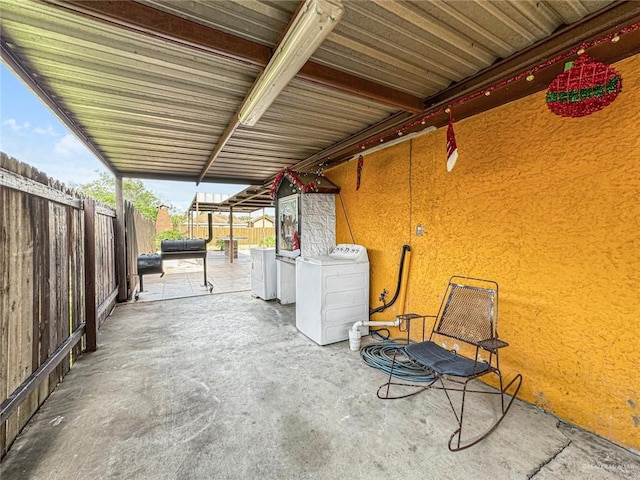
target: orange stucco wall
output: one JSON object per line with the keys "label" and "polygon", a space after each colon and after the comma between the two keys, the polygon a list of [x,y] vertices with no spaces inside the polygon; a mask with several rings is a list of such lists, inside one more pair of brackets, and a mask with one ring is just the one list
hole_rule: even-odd
{"label": "orange stucco wall", "polygon": [[[520,397],[571,422],[628,448],[640,449],[640,206],[640,55],[615,64],[623,77],[623,91],[612,105],[585,118],[565,119],[548,112],[542,92],[455,124],[460,157],[452,173],[446,173],[446,128],[441,129],[365,157],[360,190],[356,191],[356,161],[351,161],[327,172],[327,177],[340,186],[344,209],[337,200],[337,242],[352,242],[344,211],[348,219],[354,241],[369,248],[371,267],[371,306],[379,305],[377,298],[383,287],[394,293],[401,246],[407,242],[412,247],[406,290],[394,306],[376,317],[389,319],[402,312],[435,313],[449,276],[457,274],[493,279],[500,283],[500,335],[511,344],[501,355],[501,365],[508,378],[520,371],[525,378]],[[418,238],[416,225],[422,224],[426,232]]]}

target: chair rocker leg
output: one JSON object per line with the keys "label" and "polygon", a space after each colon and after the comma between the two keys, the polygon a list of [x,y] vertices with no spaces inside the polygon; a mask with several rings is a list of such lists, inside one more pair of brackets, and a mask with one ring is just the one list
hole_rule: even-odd
{"label": "chair rocker leg", "polygon": [[[503,388],[502,376],[498,374],[500,381],[500,391],[496,394],[500,394],[501,408],[501,414],[497,420],[493,423],[489,429],[479,436],[467,443],[462,442],[462,432],[464,409],[464,405],[467,383],[466,381],[462,390],[463,394],[460,416],[458,416],[450,400],[450,403],[458,420],[458,428],[454,431],[449,440],[448,445],[449,450],[453,452],[463,450],[476,444],[491,434],[498,426],[504,418],[512,405],[522,384],[522,375],[518,374]],[[504,400],[505,396],[510,396],[509,402],[505,405]],[[511,388],[517,382],[512,394],[508,393]],[[488,394],[493,394],[493,392],[484,392]]]}
{"label": "chair rocker leg", "polygon": [[[398,353],[396,350],[393,357],[391,367],[389,373],[389,377],[388,381],[380,386],[377,391],[377,397],[384,400],[391,399],[397,399],[406,398],[420,393],[432,386],[438,378],[437,376],[431,383],[425,384],[415,384],[392,381],[394,368],[396,363],[396,357]],[[409,394],[394,396],[390,395],[390,389],[392,385],[400,387],[412,387],[416,389]]]}

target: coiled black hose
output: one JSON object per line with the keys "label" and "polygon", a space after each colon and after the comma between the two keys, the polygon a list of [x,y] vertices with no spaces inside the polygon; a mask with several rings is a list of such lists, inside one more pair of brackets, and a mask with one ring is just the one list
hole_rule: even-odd
{"label": "coiled black hose", "polygon": [[392,376],[408,382],[422,382],[426,383],[434,381],[434,376],[430,374],[426,373],[425,369],[417,366],[399,351],[407,345],[406,342],[400,342],[393,340],[388,340],[366,346],[360,349],[360,355],[364,362],[371,367],[376,368],[389,375],[393,361],[393,356],[397,352]]}

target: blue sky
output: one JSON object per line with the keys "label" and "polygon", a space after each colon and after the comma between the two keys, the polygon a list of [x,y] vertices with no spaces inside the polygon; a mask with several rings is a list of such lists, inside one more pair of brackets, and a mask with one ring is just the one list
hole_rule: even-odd
{"label": "blue sky", "polygon": [[[57,118],[4,64],[0,64],[0,150],[13,157],[32,166],[67,185],[87,183],[98,178],[100,172],[109,171]],[[237,185],[205,184],[196,187],[194,183],[144,180],[145,186],[165,202],[184,212],[197,192],[204,192],[234,194],[246,187]]]}

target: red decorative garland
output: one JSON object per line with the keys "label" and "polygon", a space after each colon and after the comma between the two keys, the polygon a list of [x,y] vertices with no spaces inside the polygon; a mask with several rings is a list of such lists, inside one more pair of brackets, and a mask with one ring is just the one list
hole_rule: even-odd
{"label": "red decorative garland", "polygon": [[302,192],[306,193],[317,190],[316,183],[312,182],[305,184],[299,179],[296,173],[292,170],[288,168],[285,168],[279,172],[274,179],[269,192],[271,197],[274,198],[281,183],[286,175]]}
{"label": "red decorative garland", "polygon": [[357,173],[356,190],[359,190],[361,181],[361,175],[363,167],[364,161],[363,157],[364,156],[360,155],[358,160],[357,169]]}
{"label": "red decorative garland", "polygon": [[613,68],[583,53],[569,69],[557,76],[549,86],[546,97],[547,106],[552,112],[564,117],[580,117],[588,115],[602,109],[614,101],[621,90],[622,82],[620,74]]}
{"label": "red decorative garland", "polygon": [[300,249],[300,245],[299,236],[297,230],[293,232],[293,244],[292,246],[294,251]]}
{"label": "red decorative garland", "polygon": [[447,131],[447,143],[446,147],[447,159],[446,166],[448,172],[451,172],[455,165],[457,161],[458,157],[458,149],[453,126],[454,122],[453,113],[450,108],[449,115],[449,121]]}
{"label": "red decorative garland", "polygon": [[603,43],[610,41],[619,36],[636,30],[640,28],[640,22],[624,28],[616,32],[591,42],[587,42],[573,48],[566,52],[549,59],[543,63],[517,75],[485,89],[481,90],[460,98],[436,110],[419,117],[411,122],[404,125],[393,132],[372,138],[358,145],[359,150],[363,150],[379,144],[394,137],[400,136],[420,125],[425,125],[427,120],[441,114],[445,113],[446,108],[451,108],[469,101],[484,95],[489,95],[494,91],[509,85],[514,82],[521,80],[542,70],[558,62],[565,60],[583,50],[594,47]]}

